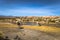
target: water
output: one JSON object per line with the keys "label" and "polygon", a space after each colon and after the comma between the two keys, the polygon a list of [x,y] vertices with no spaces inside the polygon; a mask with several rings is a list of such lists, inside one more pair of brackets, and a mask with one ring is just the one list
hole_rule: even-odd
{"label": "water", "polygon": [[37,25],[37,23],[35,22],[25,22],[25,25]]}

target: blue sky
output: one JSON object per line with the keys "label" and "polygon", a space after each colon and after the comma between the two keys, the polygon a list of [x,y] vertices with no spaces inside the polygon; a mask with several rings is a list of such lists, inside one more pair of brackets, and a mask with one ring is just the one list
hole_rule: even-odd
{"label": "blue sky", "polygon": [[13,16],[60,16],[60,0],[0,0],[0,15]]}

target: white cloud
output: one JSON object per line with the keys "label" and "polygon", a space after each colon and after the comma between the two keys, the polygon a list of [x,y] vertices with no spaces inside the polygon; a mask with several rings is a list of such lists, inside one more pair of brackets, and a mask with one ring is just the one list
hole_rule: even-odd
{"label": "white cloud", "polygon": [[17,15],[26,14],[24,15],[29,14],[27,15],[31,14],[32,16],[35,15],[41,15],[39,14],[44,15],[54,15],[53,12],[54,10],[45,9],[41,8],[23,8],[19,9],[11,9],[5,10],[2,12],[0,12],[1,13],[2,13],[5,14],[3,13],[10,15],[8,14],[14,15],[16,15],[19,14]]}

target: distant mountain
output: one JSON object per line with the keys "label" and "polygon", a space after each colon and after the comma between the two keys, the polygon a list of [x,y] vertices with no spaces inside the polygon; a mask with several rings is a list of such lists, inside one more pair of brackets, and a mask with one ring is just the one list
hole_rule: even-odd
{"label": "distant mountain", "polygon": [[8,16],[0,15],[0,18],[15,18],[17,16]]}

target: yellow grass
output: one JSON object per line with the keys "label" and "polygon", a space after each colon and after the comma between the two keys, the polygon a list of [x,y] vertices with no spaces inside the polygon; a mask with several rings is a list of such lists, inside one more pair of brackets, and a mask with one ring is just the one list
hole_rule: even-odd
{"label": "yellow grass", "polygon": [[[24,27],[26,29],[31,29],[38,30],[49,33],[56,33],[60,34],[60,28],[56,27],[44,26],[34,26],[25,25],[21,26]],[[17,25],[13,24],[0,24],[0,28],[1,27],[5,28],[4,27],[10,28],[14,28],[19,27]]]}
{"label": "yellow grass", "polygon": [[56,33],[60,34],[60,28],[47,26],[32,26],[25,25],[21,26],[27,29],[31,29],[38,30],[45,32],[52,33]]}
{"label": "yellow grass", "polygon": [[0,24],[0,27],[12,28],[14,28],[18,26],[14,24],[13,24]]}
{"label": "yellow grass", "polygon": [[0,32],[0,36],[4,36],[4,34],[1,30]]}

